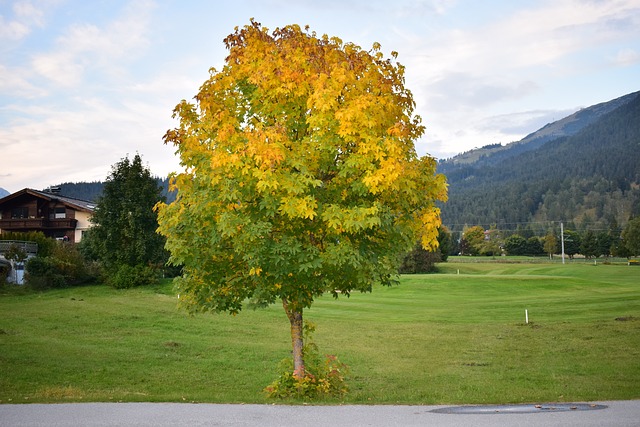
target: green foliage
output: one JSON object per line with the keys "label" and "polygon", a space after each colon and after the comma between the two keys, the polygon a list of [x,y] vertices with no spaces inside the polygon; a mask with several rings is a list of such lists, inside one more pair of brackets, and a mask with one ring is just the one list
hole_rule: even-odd
{"label": "green foliage", "polygon": [[498,256],[502,254],[502,246],[504,245],[504,241],[502,238],[500,230],[492,226],[489,230],[485,231],[483,240],[478,246],[479,254],[487,256]]}
{"label": "green foliage", "polygon": [[574,255],[580,253],[581,243],[581,237],[579,233],[575,231],[571,230],[564,230],[564,242],[565,254],[569,256],[569,258],[573,258]]}
{"label": "green foliage", "polygon": [[[148,169],[142,165],[141,157],[137,153],[131,161],[126,157],[112,167],[112,171],[104,185],[102,195],[97,201],[95,212],[91,220],[94,225],[85,235],[81,244],[82,253],[88,258],[99,260],[105,267],[105,271],[108,276],[114,274],[128,277],[129,273],[137,271],[144,273],[146,269],[135,266],[151,264],[161,265],[166,262],[168,255],[164,249],[164,238],[156,233],[157,225],[157,215],[153,208],[157,202],[164,200],[161,194],[162,190]],[[115,276],[114,281],[119,287],[127,281]],[[149,279],[146,275],[135,283],[145,282]],[[120,271],[123,265],[133,267]]]}
{"label": "green foliage", "polygon": [[[526,238],[518,234],[514,234],[505,239],[504,248],[507,254],[515,256],[525,255],[536,256],[545,253],[543,243],[540,238],[533,236]],[[553,245],[551,250],[555,251],[555,241],[551,240],[550,241],[549,245]]]}
{"label": "green foliage", "polygon": [[15,262],[20,263],[24,262],[27,258],[27,254],[24,249],[16,244],[12,244],[9,248],[4,255],[5,259]]}
{"label": "green foliage", "polygon": [[104,183],[96,181],[90,182],[81,181],[72,183],[68,182],[58,184],[54,186],[60,188],[60,194],[69,197],[81,200],[90,201],[97,201],[102,193]]}
{"label": "green foliage", "polygon": [[541,255],[545,253],[541,239],[535,236],[533,236],[529,238],[528,237],[526,247],[527,249],[525,254],[534,256]]}
{"label": "green foliage", "polygon": [[640,255],[640,216],[629,221],[622,234],[622,239],[627,250],[630,256],[636,256]]}
{"label": "green foliage", "polygon": [[101,276],[101,271],[98,266],[91,262],[86,261],[78,249],[76,245],[63,242],[57,242],[51,254],[47,256],[37,256],[27,261],[26,266],[26,281],[27,285],[35,289],[39,289],[60,288],[85,284],[97,281]]}
{"label": "green foliage", "polygon": [[424,249],[419,242],[413,248],[404,258],[399,270],[400,274],[413,274],[428,273],[437,271],[435,263],[446,262],[451,248],[451,234],[446,227],[440,227],[438,235],[439,246],[435,251]]}
{"label": "green foliage", "polygon": [[507,254],[514,256],[527,255],[527,240],[523,237],[517,234],[513,234],[505,239],[504,248]]}
{"label": "green foliage", "polygon": [[557,236],[553,233],[549,233],[544,237],[543,242],[543,247],[544,251],[548,254],[550,258],[554,255],[553,254],[557,253],[558,241]]}
{"label": "green foliage", "polygon": [[27,262],[26,269],[26,282],[31,288],[36,289],[61,288],[66,287],[66,281],[64,275],[60,272],[59,262],[54,258],[50,256],[48,257],[34,257]]}
{"label": "green foliage", "polygon": [[584,255],[588,259],[596,256],[597,252],[597,243],[595,235],[592,231],[587,231],[581,238],[580,253]]}
{"label": "green foliage", "polygon": [[107,284],[112,287],[118,289],[125,289],[148,285],[153,285],[159,283],[159,275],[157,269],[150,266],[142,265],[131,266],[127,264],[122,264],[117,266],[115,271],[109,273],[107,279]]}
{"label": "green foliage", "polygon": [[479,226],[474,226],[472,227],[466,227],[463,232],[462,239],[465,243],[460,245],[463,247],[464,251],[460,251],[465,255],[478,255],[483,245],[485,236],[483,227]]}
{"label": "green foliage", "polygon": [[22,232],[8,232],[4,231],[0,236],[0,240],[13,240],[34,242],[38,244],[38,256],[45,257],[52,254],[55,249],[57,243],[56,240],[45,236],[42,232],[38,231]]}
{"label": "green foliage", "polygon": [[442,257],[439,251],[434,252],[425,250],[418,242],[414,247],[412,251],[405,256],[399,270],[400,274],[415,274],[428,273],[436,271],[435,263],[442,262]]}
{"label": "green foliage", "polygon": [[304,323],[304,350],[305,370],[304,375],[300,376],[294,373],[293,359],[289,358],[285,359],[281,362],[279,377],[263,390],[269,398],[287,399],[291,398],[295,399],[310,400],[325,397],[343,397],[348,391],[346,380],[349,370],[347,365],[339,361],[335,355],[329,355],[321,356],[311,334],[315,331],[315,325],[309,322]]}

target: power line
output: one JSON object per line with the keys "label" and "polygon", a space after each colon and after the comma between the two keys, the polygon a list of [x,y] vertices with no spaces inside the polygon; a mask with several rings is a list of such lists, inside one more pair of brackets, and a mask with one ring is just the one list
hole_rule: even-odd
{"label": "power line", "polygon": [[[502,232],[510,232],[512,233],[521,231],[534,232],[538,232],[542,229],[548,230],[555,227],[560,228],[561,223],[565,225],[574,221],[565,221],[558,220],[554,221],[501,222],[496,221],[470,225],[469,223],[465,223],[443,224],[448,228],[451,233],[463,233],[465,229],[480,225],[485,231],[493,229]],[[574,228],[596,232],[609,231],[611,228],[603,228],[602,222],[597,222],[592,221],[588,222],[579,222],[580,226]],[[485,228],[483,224],[490,224],[489,228]],[[624,228],[622,224],[617,226],[621,229]]]}

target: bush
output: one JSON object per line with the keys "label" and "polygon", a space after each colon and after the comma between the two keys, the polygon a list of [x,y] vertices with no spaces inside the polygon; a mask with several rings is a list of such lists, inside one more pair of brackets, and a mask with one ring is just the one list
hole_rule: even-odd
{"label": "bush", "polygon": [[57,242],[48,256],[37,256],[26,262],[26,281],[29,286],[36,289],[60,288],[79,285],[96,281],[100,276],[100,271],[95,265],[86,262],[74,244]]}
{"label": "bush", "polygon": [[340,397],[348,393],[345,376],[348,372],[348,366],[340,361],[333,355],[326,355],[323,359],[319,354],[318,349],[312,339],[312,334],[315,330],[315,326],[306,321],[304,326],[305,344],[303,352],[305,364],[305,373],[303,377],[293,374],[293,360],[289,358],[282,360],[280,368],[281,375],[264,390],[269,398],[297,398],[307,400],[323,397]]}
{"label": "bush", "polygon": [[436,252],[430,252],[426,250],[418,243],[411,252],[406,255],[399,269],[399,274],[414,274],[429,273],[437,271],[435,264],[441,262],[442,260],[441,254],[439,250]]}
{"label": "bush", "polygon": [[62,288],[67,286],[65,278],[61,271],[58,260],[53,257],[47,256],[49,257],[35,257],[26,262],[26,281],[29,286],[36,289]]}
{"label": "bush", "polygon": [[117,289],[124,289],[141,286],[157,284],[159,281],[157,270],[149,266],[142,265],[132,266],[125,264],[116,267],[114,272],[108,276],[107,281],[108,285]]}

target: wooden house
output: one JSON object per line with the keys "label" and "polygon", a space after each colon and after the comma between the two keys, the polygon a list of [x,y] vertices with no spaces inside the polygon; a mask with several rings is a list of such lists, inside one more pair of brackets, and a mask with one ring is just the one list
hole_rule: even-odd
{"label": "wooden house", "polygon": [[0,199],[0,233],[9,232],[21,232],[38,231],[43,232],[46,236],[77,243],[82,239],[82,233],[91,226],[90,219],[95,208],[95,203],[62,196],[52,191],[40,191],[27,188]]}

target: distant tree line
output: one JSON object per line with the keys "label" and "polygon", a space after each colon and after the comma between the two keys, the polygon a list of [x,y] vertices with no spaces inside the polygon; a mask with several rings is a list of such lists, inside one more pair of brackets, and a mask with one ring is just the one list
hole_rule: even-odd
{"label": "distant tree line", "polygon": [[607,230],[586,230],[581,232],[574,229],[565,228],[562,233],[556,228],[550,229],[542,237],[533,235],[530,230],[522,230],[514,232],[503,231],[494,226],[486,229],[479,225],[464,228],[462,232],[452,232],[448,246],[450,254],[475,256],[482,255],[488,256],[511,255],[539,256],[544,255],[552,257],[556,254],[560,254],[564,242],[564,252],[570,259],[579,254],[587,258],[610,257],[621,257],[628,258],[640,255],[640,216],[629,221],[627,225],[623,228],[614,222],[610,223]]}

